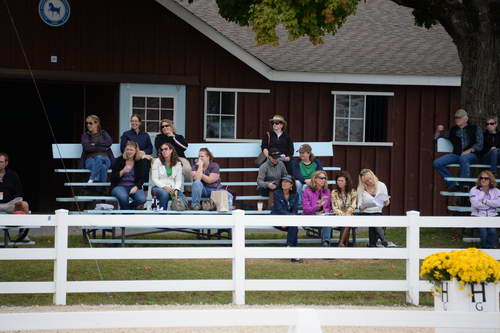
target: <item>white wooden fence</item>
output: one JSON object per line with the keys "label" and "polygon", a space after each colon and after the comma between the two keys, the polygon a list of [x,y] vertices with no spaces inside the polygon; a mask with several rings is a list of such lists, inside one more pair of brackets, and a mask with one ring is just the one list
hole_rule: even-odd
{"label": "white wooden fence", "polygon": [[[27,293],[54,293],[54,304],[65,305],[67,293],[104,292],[224,291],[233,291],[233,304],[245,304],[245,291],[275,291],[279,290],[310,291],[406,291],[408,302],[419,305],[419,291],[429,291],[432,285],[426,281],[419,281],[419,260],[432,253],[451,249],[420,248],[420,228],[455,228],[500,227],[500,217],[477,218],[473,217],[421,217],[418,212],[408,212],[406,216],[360,216],[348,217],[326,216],[246,216],[242,210],[234,211],[232,215],[179,215],[175,216],[103,215],[68,215],[67,210],[58,210],[55,215],[0,215],[0,225],[47,226],[55,227],[55,248],[12,248],[0,249],[0,260],[54,260],[54,280],[45,282],[0,282],[0,294]],[[232,259],[232,279],[208,280],[145,280],[115,281],[67,281],[67,260],[88,259],[203,259]],[[377,248],[269,247],[245,247],[245,228],[260,226],[349,226],[354,227],[381,226],[406,228],[406,248]],[[245,259],[272,258],[276,259],[291,258],[397,259],[406,260],[406,279],[398,280],[337,280],[245,279]],[[233,241],[231,247],[205,247],[105,248],[68,248],[68,228],[73,226],[96,227],[110,226],[121,227],[147,227],[232,228]],[[500,250],[485,250],[499,261]]]}

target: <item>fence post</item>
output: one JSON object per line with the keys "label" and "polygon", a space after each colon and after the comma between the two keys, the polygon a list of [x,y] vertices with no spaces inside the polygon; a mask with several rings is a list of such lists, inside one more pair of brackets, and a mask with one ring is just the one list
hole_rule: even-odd
{"label": "fence post", "polygon": [[232,272],[232,277],[234,285],[233,294],[233,303],[237,305],[245,305],[245,233],[244,218],[245,212],[242,210],[234,210],[232,213],[233,217],[232,240],[233,255]]}
{"label": "fence post", "polygon": [[408,290],[406,296],[407,302],[415,305],[419,305],[419,270],[420,262],[419,258],[420,240],[420,230],[419,219],[420,213],[417,211],[407,211],[408,225],[406,232],[406,245],[408,252],[408,258],[406,261],[406,277],[408,285]]}
{"label": "fence post", "polygon": [[66,305],[67,281],[67,262],[68,240],[68,223],[67,225],[68,210],[60,209],[55,211],[55,236],[54,245],[56,253],[56,258],[54,262],[54,272],[55,292],[53,301],[55,305]]}

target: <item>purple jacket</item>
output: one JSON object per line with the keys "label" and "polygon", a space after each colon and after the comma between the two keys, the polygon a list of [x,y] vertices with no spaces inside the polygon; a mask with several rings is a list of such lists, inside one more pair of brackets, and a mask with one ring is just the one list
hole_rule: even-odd
{"label": "purple jacket", "polygon": [[474,216],[485,217],[496,216],[497,214],[496,208],[500,207],[500,190],[497,188],[492,188],[486,193],[480,188],[474,186],[470,191],[469,196],[470,194],[471,210],[471,215]]}
{"label": "purple jacket", "polygon": [[331,212],[331,193],[329,189],[323,189],[315,191],[308,187],[304,190],[303,195],[303,215],[312,215],[319,211],[319,206],[318,208],[317,201],[322,197],[324,201],[324,208],[323,206],[325,212]]}
{"label": "purple jacket", "polygon": [[104,130],[101,131],[103,140],[99,141],[92,145],[92,142],[91,134],[88,132],[83,133],[81,137],[82,151],[80,162],[80,167],[83,168],[88,154],[92,153],[96,153],[105,152],[110,160],[111,163],[114,159],[114,156],[111,149],[112,139],[108,133]]}

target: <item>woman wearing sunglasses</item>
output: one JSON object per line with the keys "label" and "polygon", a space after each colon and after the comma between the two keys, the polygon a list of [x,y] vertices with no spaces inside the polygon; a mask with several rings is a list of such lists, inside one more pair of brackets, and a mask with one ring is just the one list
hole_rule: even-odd
{"label": "woman wearing sunglasses", "polygon": [[[493,217],[497,215],[497,208],[500,207],[500,190],[496,186],[496,180],[491,171],[483,170],[476,181],[476,185],[469,191],[471,206],[471,215],[481,217]],[[481,247],[491,249],[496,248],[498,241],[495,228],[479,228]]]}
{"label": "woman wearing sunglasses", "polygon": [[160,148],[164,143],[168,143],[174,148],[179,160],[182,165],[182,172],[185,181],[191,181],[191,166],[189,162],[186,158],[184,153],[188,146],[186,139],[181,135],[176,133],[176,129],[174,124],[172,120],[164,119],[160,121],[160,133],[156,136],[154,145],[159,157],[160,157]]}
{"label": "woman wearing sunglasses", "polygon": [[[302,200],[303,198],[303,215],[319,215],[331,212],[331,193],[328,188],[327,179],[327,175],[325,171],[316,171],[312,176],[310,185],[304,190]],[[321,231],[322,246],[330,246],[331,236],[331,227],[322,227]]]}
{"label": "woman wearing sunglasses", "polygon": [[287,124],[283,116],[279,115],[274,115],[269,121],[272,127],[272,130],[266,133],[262,139],[261,149],[267,158],[269,155],[269,149],[275,148],[279,151],[281,156],[279,160],[283,161],[287,169],[288,174],[292,174],[291,161],[294,151],[293,141],[289,135],[285,131]]}
{"label": "woman wearing sunglasses", "polygon": [[490,165],[490,169],[493,174],[495,174],[497,169],[497,164],[499,163],[500,153],[500,134],[497,130],[497,116],[492,116],[487,119],[485,132],[483,134],[484,139],[483,143],[482,158],[482,162]]}
{"label": "woman wearing sunglasses", "polygon": [[94,115],[89,115],[86,119],[86,132],[82,134],[81,139],[82,148],[81,163],[85,168],[90,170],[91,174],[88,183],[99,182],[106,182],[107,178],[107,172],[114,157],[111,149],[112,139],[108,133],[101,128],[100,120],[98,116]]}

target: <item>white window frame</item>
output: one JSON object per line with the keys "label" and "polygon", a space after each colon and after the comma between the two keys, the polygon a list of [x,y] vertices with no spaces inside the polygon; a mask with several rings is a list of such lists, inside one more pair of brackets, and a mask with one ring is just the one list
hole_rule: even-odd
{"label": "white window frame", "polygon": [[[333,120],[332,139],[334,144],[357,145],[372,145],[385,146],[389,145],[392,146],[392,143],[368,142],[365,141],[366,117],[366,100],[367,96],[385,96],[392,97],[394,96],[394,92],[353,91],[331,91],[331,93],[334,97],[333,114]],[[351,98],[349,98],[349,113],[347,117],[336,117],[336,111],[337,95],[359,96],[363,96],[364,100],[363,111],[363,118],[353,118],[350,116],[351,102]],[[350,126],[351,120],[363,120],[363,139],[361,142],[355,141],[350,141]],[[336,141],[335,133],[336,129],[336,122],[337,118],[342,119],[348,120],[347,141]]]}
{"label": "white window frame", "polygon": [[[173,119],[170,119],[175,123],[176,118],[177,102],[177,96],[173,95],[161,94],[148,94],[134,93],[130,95],[130,101],[129,119],[134,114],[133,109],[134,109],[133,102],[133,97],[142,97],[146,98],[146,103],[144,108],[145,112],[145,117],[146,119],[142,119],[142,123],[143,122],[147,121],[147,99],[148,97],[163,98],[173,98]],[[158,132],[146,132],[151,136],[155,136],[162,132],[160,127]],[[158,125],[160,125],[161,117],[161,106],[159,109],[160,113],[159,116]],[[144,123],[144,130],[146,130],[146,127]],[[137,107],[134,108],[137,109]]]}
{"label": "white window frame", "polygon": [[[261,140],[251,139],[238,139],[237,136],[238,105],[238,93],[271,93],[270,89],[256,89],[234,88],[228,88],[206,87],[204,94],[204,112],[203,135],[204,141],[211,142],[256,142]],[[207,120],[208,114],[207,110],[208,92],[231,92],[235,93],[234,104],[235,111],[234,116],[234,138],[207,138]],[[222,103],[220,103],[220,107],[222,107]],[[218,132],[221,133],[221,130]]]}

